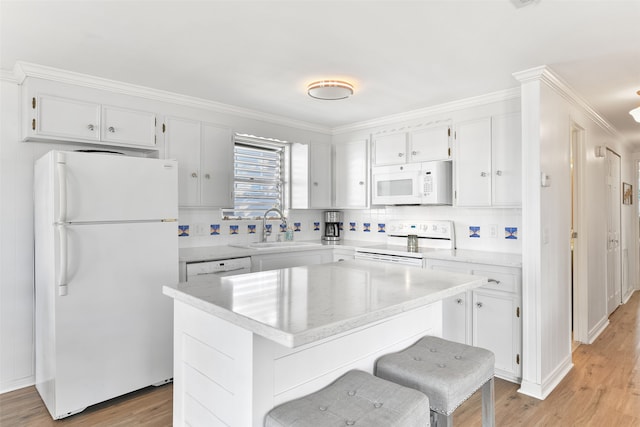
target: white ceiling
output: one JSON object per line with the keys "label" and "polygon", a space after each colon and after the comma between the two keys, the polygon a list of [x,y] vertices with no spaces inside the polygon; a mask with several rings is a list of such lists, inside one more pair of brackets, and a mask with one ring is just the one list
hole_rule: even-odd
{"label": "white ceiling", "polygon": [[[17,60],[35,63],[202,98],[333,128],[518,86],[511,73],[547,64],[628,140],[640,149],[640,126],[627,112],[640,104],[640,11],[640,0],[613,1],[609,0],[538,0],[525,7],[515,8],[513,0],[437,1],[267,1],[53,1],[0,1],[0,68],[10,71]],[[310,98],[305,92],[307,82],[328,77],[350,80],[357,86],[354,97],[340,101],[323,101]]]}

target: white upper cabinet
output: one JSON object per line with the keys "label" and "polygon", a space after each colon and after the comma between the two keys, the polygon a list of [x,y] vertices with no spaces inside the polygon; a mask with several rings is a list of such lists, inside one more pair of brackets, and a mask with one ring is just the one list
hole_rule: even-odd
{"label": "white upper cabinet", "polygon": [[406,132],[373,137],[373,164],[376,166],[385,165],[389,165],[450,159],[450,139],[451,129],[449,124],[444,125],[430,126]]}
{"label": "white upper cabinet", "polygon": [[382,136],[374,137],[373,142],[373,164],[377,166],[382,165],[388,165],[406,163],[407,159],[407,143],[408,133],[398,133]]}
{"label": "white upper cabinet", "polygon": [[328,209],[332,207],[331,201],[332,191],[332,174],[331,145],[323,143],[292,143],[291,148],[290,186],[291,196],[291,209]]}
{"label": "white upper cabinet", "polygon": [[520,206],[522,201],[521,192],[521,173],[522,167],[521,152],[522,148],[521,139],[521,117],[520,112],[506,115],[492,117],[492,186],[492,202],[494,206]]}
{"label": "white upper cabinet", "polygon": [[521,202],[521,146],[520,113],[507,114],[507,115],[488,117],[460,123],[456,126],[455,135],[454,165],[455,169],[455,205],[463,207],[484,206],[509,207],[519,206]]}
{"label": "white upper cabinet", "polygon": [[26,111],[24,140],[49,140],[67,142],[75,142],[149,149],[156,150],[156,118],[155,113],[130,109],[52,95],[44,94],[34,94],[24,100],[28,105],[24,110]]}
{"label": "white upper cabinet", "polygon": [[450,137],[451,129],[448,124],[443,126],[435,126],[413,131],[409,134],[409,142],[408,157],[410,162],[422,162],[438,160],[450,160]]}
{"label": "white upper cabinet", "polygon": [[332,171],[331,144],[312,143],[310,146],[310,208],[319,209],[331,208],[332,194]]}
{"label": "white upper cabinet", "polygon": [[369,174],[367,144],[367,140],[361,140],[344,143],[337,143],[333,144],[334,174],[334,208],[364,208],[368,207],[368,178]]}
{"label": "white upper cabinet", "polygon": [[179,205],[183,207],[230,207],[232,203],[233,155],[233,144],[231,130],[226,128],[193,120],[173,117],[165,117],[165,141],[167,148],[167,157],[177,159],[179,168],[178,185]]}

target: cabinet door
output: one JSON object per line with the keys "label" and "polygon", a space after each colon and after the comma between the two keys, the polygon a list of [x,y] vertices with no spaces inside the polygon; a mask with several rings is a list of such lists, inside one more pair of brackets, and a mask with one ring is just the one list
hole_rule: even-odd
{"label": "cabinet door", "polygon": [[368,167],[367,146],[367,140],[334,144],[334,183],[335,207],[340,208],[366,208],[368,199],[367,188]]}
{"label": "cabinet door", "polygon": [[310,208],[320,209],[331,208],[331,173],[332,169],[331,160],[331,145],[327,144],[313,143],[310,146]]}
{"label": "cabinet door", "polygon": [[407,133],[398,133],[400,134],[395,134],[376,137],[373,144],[374,156],[374,165],[384,165],[404,163],[406,162],[407,139]]}
{"label": "cabinet door", "polygon": [[417,162],[439,160],[446,160],[450,159],[450,149],[449,145],[450,127],[448,126],[437,126],[415,131],[410,134],[408,154],[410,162]]}
{"label": "cabinet door", "polygon": [[491,206],[491,196],[491,117],[460,123],[456,128],[456,147],[454,151],[455,161],[455,176],[456,206]]}
{"label": "cabinet door", "polygon": [[114,143],[147,147],[156,147],[156,142],[155,134],[156,130],[156,117],[154,113],[126,109],[117,107],[107,106],[102,106],[102,118],[101,137],[102,141]]}
{"label": "cabinet door", "polygon": [[58,139],[100,141],[100,108],[99,104],[92,103],[46,95],[41,95],[31,102],[37,112],[37,118],[32,119],[31,130],[34,134]]}
{"label": "cabinet door", "polygon": [[469,311],[471,306],[471,292],[465,292],[443,300],[443,338],[456,342],[466,344],[471,344],[471,320]]}
{"label": "cabinet door", "polygon": [[200,168],[201,172],[200,183],[201,206],[227,208],[233,206],[232,198],[233,176],[233,142],[231,129],[203,123],[202,127],[200,159]]}
{"label": "cabinet door", "polygon": [[200,152],[201,130],[200,122],[186,119],[167,117],[165,121],[166,144],[168,149],[168,157],[178,160],[178,185],[179,206],[198,206],[200,202]]}
{"label": "cabinet door", "polygon": [[495,355],[495,364],[496,372],[511,379],[521,378],[521,368],[519,351],[520,345],[520,327],[519,306],[517,296],[504,293],[494,293],[476,290],[473,294],[473,345],[491,350]]}
{"label": "cabinet door", "polygon": [[519,112],[512,114],[492,117],[492,161],[493,175],[492,179],[493,189],[493,197],[492,201],[494,206],[521,206],[521,116]]}

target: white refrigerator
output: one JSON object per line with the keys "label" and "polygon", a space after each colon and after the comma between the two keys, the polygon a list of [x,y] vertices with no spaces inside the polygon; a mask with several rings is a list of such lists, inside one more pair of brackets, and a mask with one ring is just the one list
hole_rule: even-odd
{"label": "white refrigerator", "polygon": [[173,323],[172,300],[162,294],[162,286],[178,282],[177,204],[177,163],[173,160],[162,160],[101,153],[52,151],[35,162],[35,237],[36,387],[54,420],[83,411],[88,406],[147,386],[165,383],[172,378],[172,335]]}

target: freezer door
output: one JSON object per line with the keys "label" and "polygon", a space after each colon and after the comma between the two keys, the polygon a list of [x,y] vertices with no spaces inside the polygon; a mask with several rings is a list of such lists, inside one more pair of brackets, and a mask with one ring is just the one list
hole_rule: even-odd
{"label": "freezer door", "polygon": [[174,223],[120,223],[71,225],[66,227],[68,255],[68,292],[66,296],[55,295],[55,355],[50,355],[47,362],[55,361],[55,410],[59,416],[140,388],[172,378],[172,333],[173,323],[172,300],[162,294],[162,285],[178,283],[178,246]]}
{"label": "freezer door", "polygon": [[55,222],[132,221],[169,219],[176,219],[178,215],[177,186],[177,162],[173,160],[150,159],[112,154],[69,152],[50,152],[49,165],[53,169],[56,215]]}

